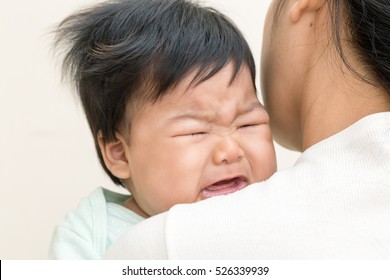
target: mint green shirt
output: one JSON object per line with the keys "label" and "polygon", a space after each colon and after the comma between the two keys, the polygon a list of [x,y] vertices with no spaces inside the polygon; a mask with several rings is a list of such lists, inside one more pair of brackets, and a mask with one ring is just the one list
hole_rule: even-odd
{"label": "mint green shirt", "polygon": [[111,244],[128,230],[129,228],[145,219],[121,205],[131,196],[117,193],[101,188],[97,188],[91,195],[81,200],[77,208],[69,212],[66,217],[55,229],[52,239],[49,254],[49,259],[101,259],[103,255]]}

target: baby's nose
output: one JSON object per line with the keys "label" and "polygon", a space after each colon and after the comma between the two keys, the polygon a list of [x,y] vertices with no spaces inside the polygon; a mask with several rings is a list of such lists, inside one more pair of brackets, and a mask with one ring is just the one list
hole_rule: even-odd
{"label": "baby's nose", "polygon": [[214,151],[213,160],[215,164],[223,164],[232,163],[238,161],[242,159],[244,155],[244,153],[240,146],[238,142],[230,136],[224,136],[217,144]]}

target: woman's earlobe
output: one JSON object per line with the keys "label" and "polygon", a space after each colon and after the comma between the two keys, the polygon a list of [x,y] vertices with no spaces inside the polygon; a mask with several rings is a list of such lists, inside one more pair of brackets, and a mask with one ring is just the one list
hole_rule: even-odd
{"label": "woman's earlobe", "polygon": [[289,17],[292,23],[297,23],[305,12],[314,12],[318,11],[321,7],[323,7],[325,3],[324,0],[298,0],[293,3],[293,4],[290,9],[289,13]]}
{"label": "woman's earlobe", "polygon": [[104,138],[100,132],[98,135],[98,142],[101,153],[105,164],[108,170],[115,176],[120,179],[127,179],[131,177],[131,174],[129,166],[129,162],[127,156],[126,149],[127,145],[126,142],[122,136],[116,135],[117,140],[105,143]]}

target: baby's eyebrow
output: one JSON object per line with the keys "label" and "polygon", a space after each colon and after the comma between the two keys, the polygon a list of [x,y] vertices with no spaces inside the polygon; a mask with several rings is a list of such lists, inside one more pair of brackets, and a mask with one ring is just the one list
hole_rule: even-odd
{"label": "baby's eyebrow", "polygon": [[237,113],[240,115],[248,113],[256,109],[259,109],[264,110],[264,108],[262,104],[258,101],[255,101],[251,103],[247,106],[243,108],[240,108],[239,112]]}
{"label": "baby's eyebrow", "polygon": [[[217,116],[217,112],[202,112],[201,110],[197,111],[193,110],[189,110],[189,111],[173,116],[167,120],[168,125],[169,124],[178,121],[193,120],[201,122],[208,122],[210,121]],[[255,101],[244,107],[238,109],[237,116],[243,115],[251,112],[254,110],[259,109],[264,110],[264,108],[259,101]]]}
{"label": "baby's eyebrow", "polygon": [[203,112],[191,111],[187,111],[189,112],[183,112],[182,114],[176,115],[172,117],[167,120],[167,123],[172,123],[177,121],[188,120],[195,120],[205,122],[211,119],[212,118],[212,114]]}

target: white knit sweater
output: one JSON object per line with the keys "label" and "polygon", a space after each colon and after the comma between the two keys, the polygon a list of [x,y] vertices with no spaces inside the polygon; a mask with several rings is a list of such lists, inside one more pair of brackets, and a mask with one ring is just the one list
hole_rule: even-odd
{"label": "white knit sweater", "polygon": [[293,167],[278,172],[267,181],[254,184],[234,194],[210,199],[195,204],[174,206],[169,212],[150,218],[134,227],[111,247],[106,254],[106,258],[127,259],[304,259],[390,259],[390,112],[367,116],[343,131],[313,146],[304,152]]}

